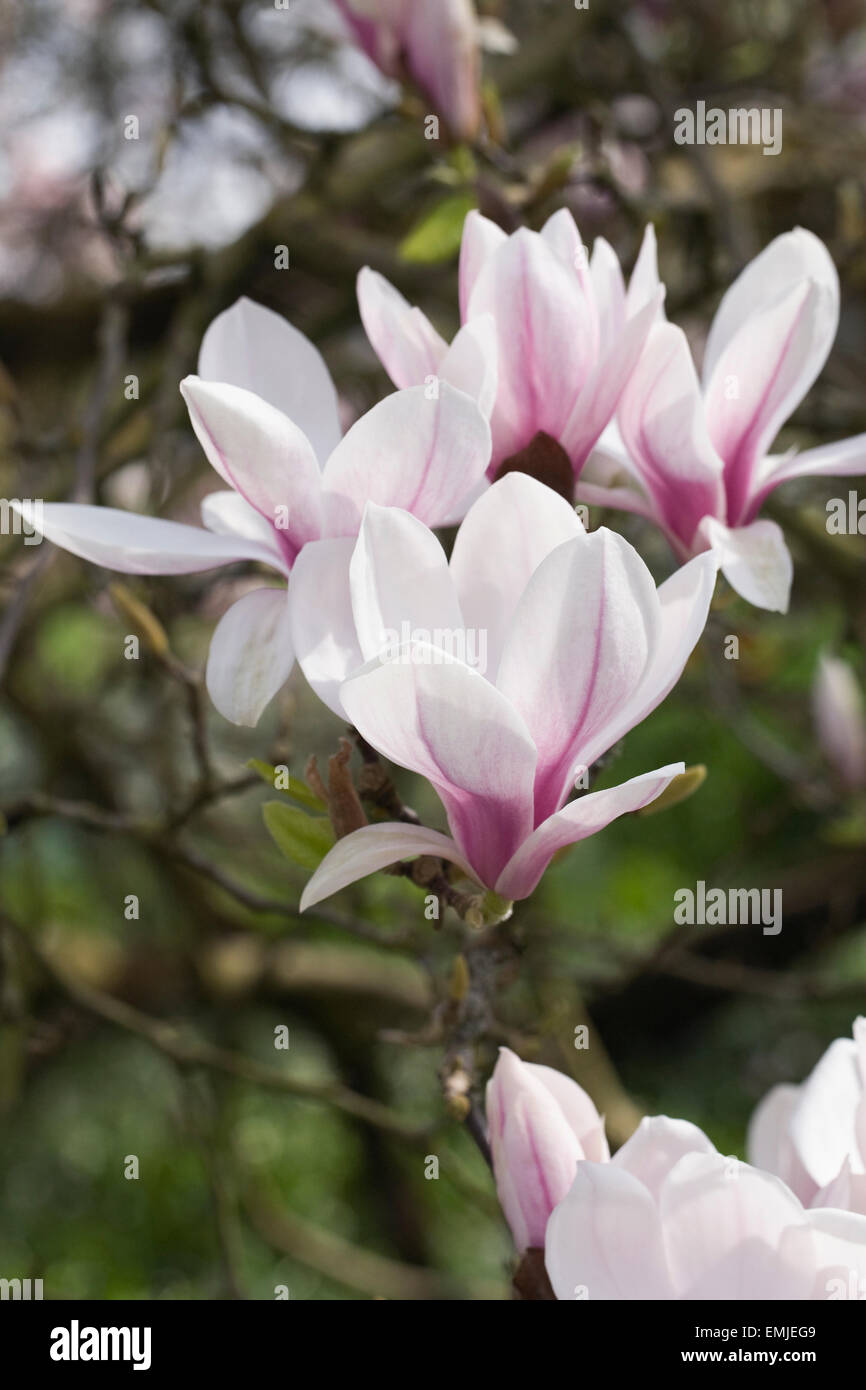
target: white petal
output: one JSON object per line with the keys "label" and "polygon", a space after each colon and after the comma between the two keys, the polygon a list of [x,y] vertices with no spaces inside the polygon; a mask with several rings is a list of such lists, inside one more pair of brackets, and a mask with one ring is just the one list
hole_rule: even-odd
{"label": "white petal", "polygon": [[801,1087],[793,1085],[778,1085],[771,1089],[756,1108],[749,1123],[747,1138],[747,1154],[749,1163],[781,1178],[804,1205],[809,1205],[815,1193],[815,1183],[808,1175],[795,1149],[790,1132],[790,1122],[800,1096]]}
{"label": "white petal", "polygon": [[780,527],[774,522],[767,520],[756,521],[745,527],[729,528],[714,517],[705,517],[699,528],[699,535],[705,539],[717,555],[722,571],[730,584],[740,595],[756,606],[770,611],[787,612],[793,573],[793,564]]}
{"label": "white petal", "polygon": [[535,570],[516,608],[499,667],[496,683],[524,719],[540,755],[536,791],[536,821],[557,811],[570,787],[573,767],[578,760],[587,761],[581,752],[617,714],[639,688],[656,642],[660,620],[659,603],[653,578],[634,549],[618,534],[603,528],[558,546]]}
{"label": "white petal", "polygon": [[444,858],[456,864],[467,877],[473,878],[471,869],[450,837],[424,827],[394,822],[362,827],[339,840],[325,857],[307,884],[301,898],[300,907],[303,911],[339,891],[344,887],[391,864],[422,855]]}
{"label": "white petal", "polygon": [[866,1292],[866,1215],[829,1209],[814,1209],[809,1214],[809,1222],[815,1246],[815,1262],[819,1267],[812,1296],[815,1301],[844,1299],[862,1301]]}
{"label": "white petal", "polygon": [[604,355],[612,349],[625,323],[626,290],[619,260],[614,250],[604,237],[595,238],[590,264],[590,271],[599,323],[600,352]]}
{"label": "white petal", "polygon": [[440,362],[446,351],[446,344],[420,309],[412,305],[382,275],[365,266],[359,273],[357,283],[357,296],[362,321],[369,340],[381,362],[396,387],[401,388],[422,384],[427,376],[437,374]]}
{"label": "white petal", "polygon": [[418,386],[388,396],[354,424],[329,460],[323,476],[330,533],[356,536],[366,501],[403,508],[431,526],[442,525],[470,489],[483,477],[490,457],[490,429],[474,400],[445,382],[439,382],[437,397],[430,398],[426,387]]}
{"label": "white petal", "polygon": [[631,318],[652,301],[656,304],[656,315],[660,318],[664,317],[662,307],[664,295],[659,296],[659,291],[664,289],[659,279],[657,261],[657,244],[655,230],[652,224],[648,223],[645,229],[637,259],[630,278],[626,299],[626,316]]}
{"label": "white petal", "polygon": [[545,1265],[557,1300],[663,1300],[672,1296],[661,1239],[661,1230],[655,1203],[641,1181],[611,1163],[580,1162],[575,1180],[567,1197],[556,1206],[548,1222],[545,1243]]}
{"label": "white petal", "polygon": [[384,508],[368,502],[350,566],[352,605],[360,647],[365,661],[414,640],[426,641],[447,650],[449,640],[461,645],[463,623],[446,557],[437,538],[420,520],[397,508]]}
{"label": "white petal", "polygon": [[680,1159],[663,1183],[660,1204],[665,1246],[675,1287],[681,1298],[775,1299],[808,1297],[814,1277],[814,1262],[807,1240],[791,1249],[787,1233],[800,1229],[808,1235],[808,1223],[801,1205],[780,1180],[723,1155],[690,1153]]}
{"label": "white petal", "polygon": [[498,380],[497,341],[495,322],[491,314],[485,314],[473,319],[461,328],[441,360],[439,371],[441,379],[461,390],[476,400],[483,415],[489,419],[495,400]]}
{"label": "white petal", "polygon": [[481,269],[491,255],[508,240],[507,235],[497,224],[486,218],[475,209],[467,214],[464,222],[459,263],[459,299],[461,319],[467,321],[469,299]]}
{"label": "white petal", "polygon": [[211,640],[206,676],[208,690],[215,706],[225,718],[236,724],[255,726],[264,709],[288,678],[294,661],[290,637],[287,595],[285,589],[258,589],[246,595],[233,604],[222,617]]}
{"label": "white petal", "polygon": [[[810,279],[824,288],[830,308],[835,307],[835,320],[838,320],[839,285],[837,273],[825,245],[812,233],[799,227],[776,238],[754,259],[748,264],[726,292],[715,315],[708,337],[704,356],[703,381],[709,381],[723,353],[738,333],[754,316],[783,297],[794,284]],[[835,334],[836,323],[831,312],[822,346],[825,358]]]}
{"label": "white petal", "polygon": [[528,583],[540,563],[561,544],[583,534],[583,527],[573,508],[552,489],[525,474],[514,471],[493,484],[470,508],[455,538],[450,566],[466,627],[486,637],[487,675],[495,681],[501,653],[518,603]]}
{"label": "white petal", "polygon": [[823,1186],[836,1178],[845,1159],[852,1159],[852,1171],[862,1171],[856,1132],[857,1109],[863,1094],[856,1043],[852,1039],[840,1038],[831,1044],[801,1087],[799,1102],[791,1118],[790,1131],[794,1145],[808,1173],[818,1185]]}
{"label": "white petal", "polygon": [[658,1200],[664,1180],[677,1162],[687,1153],[715,1153],[714,1145],[695,1124],[665,1116],[643,1117],[638,1128],[617,1152],[612,1161],[640,1180],[654,1198]]}
{"label": "white petal", "polygon": [[289,418],[254,393],[237,387],[187,376],[179,387],[189,409],[191,423],[211,465],[247,502],[285,534],[296,549],[321,535],[321,474],[310,442]]}
{"label": "white petal", "polygon": [[600,729],[595,739],[582,752],[583,761],[589,766],[605,751],[645,718],[659,705],[677,682],[704,628],[716,581],[718,559],[712,552],[706,552],[686,563],[659,587],[660,623],[657,639],[643,677],[633,697],[617,710],[609,723]]}
{"label": "white petal", "polygon": [[116,571],[135,574],[166,574],[199,572],[244,559],[254,559],[269,565],[274,563],[273,553],[258,542],[244,537],[216,535],[204,529],[107,507],[59,503],[45,503],[38,515],[34,512],[30,518],[47,539],[82,558]]}
{"label": "white petal", "polygon": [[866,433],[799,452],[793,451],[766,462],[771,465],[767,468],[763,481],[767,484],[764,494],[781,483],[797,477],[821,476],[834,477],[857,476],[866,474]]}
{"label": "white petal", "polygon": [[667,322],[653,325],[636,370],[632,374],[620,401],[617,419],[623,442],[655,504],[663,525],[688,550],[698,524],[705,515],[725,516],[726,500],[723,479],[724,465],[707,432],[704,404],[687,339],[681,329]]}
{"label": "white petal", "polygon": [[206,495],[202,500],[200,510],[202,522],[206,529],[217,535],[239,537],[259,543],[272,553],[272,562],[279,568],[285,568],[285,557],[278,544],[274,527],[235,490],[226,490]]}
{"label": "white petal", "polygon": [[561,441],[578,471],[613,416],[621,397],[645,350],[646,341],[661,304],[660,297],[643,307],[628,319],[610,347],[597,361],[587,376],[580,393],[572,396],[574,402],[562,430]]}
{"label": "white petal", "polygon": [[346,718],[339,697],[340,687],[346,678],[364,665],[351,608],[349,568],[355,542],[349,538],[324,540],[305,546],[293,567],[289,587],[289,598],[292,644],[306,679],[321,700],[341,718]]}
{"label": "white petal", "polygon": [[[540,234],[542,238],[566,268],[574,274],[589,303],[593,308],[594,336],[598,333],[598,323],[595,307],[592,276],[587,261],[586,249],[573,216],[569,209],[561,208],[551,215],[542,227]],[[595,336],[596,349],[598,340]]]}
{"label": "white petal", "polygon": [[203,379],[227,383],[252,391],[289,417],[311,442],[320,462],[324,461],[336,446],[341,436],[336,391],[327,367],[317,348],[299,331],[278,314],[246,298],[242,298],[212,321],[204,336],[198,360],[198,373]]}

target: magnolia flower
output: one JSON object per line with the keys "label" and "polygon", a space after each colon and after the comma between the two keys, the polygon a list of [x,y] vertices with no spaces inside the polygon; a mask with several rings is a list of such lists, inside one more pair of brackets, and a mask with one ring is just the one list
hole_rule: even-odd
{"label": "magnolia flower", "polygon": [[[635,366],[664,295],[658,281],[654,232],[649,226],[627,292],[616,255],[605,239],[597,238],[589,265],[574,219],[565,208],[552,216],[539,234],[523,228],[509,235],[474,210],[466,216],[460,256],[459,294],[462,329],[449,348],[419,308],[413,307],[381,275],[365,266],[358,278],[359,307],[368,338],[395,385],[406,388],[438,372],[474,396],[490,418],[493,440],[491,478],[508,462],[533,472],[531,461],[521,454],[541,435],[547,481],[551,473],[560,491],[569,495],[588,455],[614,413],[624,387]],[[476,333],[499,372],[495,383],[489,370],[479,390],[479,369],[474,355],[464,364],[457,350],[467,326],[483,320]]]}
{"label": "magnolia flower", "polygon": [[[276,314],[244,298],[210,324],[201,346],[198,374],[180,383],[193,427],[212,466],[231,490],[213,493],[202,501],[202,528],[98,506],[47,503],[28,520],[50,540],[81,557],[117,571],[141,574],[190,573],[244,560],[262,563],[287,581],[305,545],[324,536],[355,536],[367,499],[406,507],[430,526],[448,522],[467,490],[483,478],[490,451],[489,427],[473,400],[443,381],[433,396],[424,386],[396,392],[376,405],[340,439],[336,393],[321,355],[307,339]],[[253,725],[290,674],[294,660],[285,587],[260,587],[236,601],[220,620],[211,642],[206,679],[215,706],[232,722]]]}
{"label": "magnolia flower", "polygon": [[464,139],[471,139],[477,134],[481,116],[479,27],[471,0],[336,0],[357,44],[388,77],[400,78],[404,67],[420,88],[429,95],[454,134]]}
{"label": "magnolia flower", "polygon": [[780,1176],[804,1203],[817,1207],[839,1207],[866,1215],[866,1018],[860,1017],[853,1024],[853,1038],[835,1039],[802,1085],[780,1085],[773,1088],[757,1107],[749,1126],[748,1150],[751,1161]]}
{"label": "magnolia flower", "polygon": [[559,1300],[819,1300],[863,1296],[856,1291],[866,1289],[866,1217],[828,1208],[808,1211],[779,1178],[717,1153],[704,1133],[686,1121],[648,1117],[609,1163],[582,1160],[568,1195],[556,1206],[547,1224],[544,1265]]}
{"label": "magnolia flower", "polygon": [[793,564],[780,529],[773,521],[756,519],[766,495],[785,480],[812,475],[846,475],[866,472],[866,435],[798,453],[768,454],[776,434],[816,379],[829,354],[839,318],[838,276],[825,246],[811,233],[800,228],[776,238],[739,276],[722,299],[708,336],[700,387],[684,332],[665,321],[653,326],[639,364],[622,395],[617,420],[622,443],[603,441],[598,466],[619,470],[621,477],[583,483],[579,494],[585,502],[616,506],[647,516],[663,529],[680,560],[714,547],[729,583],[744,597],[761,608],[787,611]]}
{"label": "magnolia flower", "polygon": [[519,1253],[533,1247],[543,1248],[547,1221],[555,1205],[568,1194],[579,1161],[586,1159],[601,1162],[610,1158],[603,1122],[589,1096],[576,1082],[550,1067],[522,1062],[512,1051],[503,1047],[486,1090],[486,1115],[498,1196]]}
{"label": "magnolia flower", "polygon": [[866,711],[859,686],[850,667],[843,660],[821,655],[813,687],[813,711],[819,742],[828,760],[846,787],[854,791],[866,784]]}
{"label": "magnolia flower", "polygon": [[[475,502],[459,530],[449,564],[436,537],[417,519],[400,510],[368,505],[357,543],[327,540],[304,548],[292,584],[293,642],[309,681],[383,756],[428,778],[443,802],[453,838],[416,825],[383,823],[361,828],[336,843],[307,885],[301,906],[308,906],[387,864],[418,854],[440,855],[507,901],[530,895],[554,853],[652,801],[684,767],[676,763],[614,787],[567,801],[582,772],[657,706],[677,681],[705,623],[717,570],[710,554],[682,567],[658,589],[642,560],[622,537],[605,529],[587,535],[570,504],[542,484],[518,472],[496,483]],[[478,634],[484,635],[484,672],[465,658]]]}

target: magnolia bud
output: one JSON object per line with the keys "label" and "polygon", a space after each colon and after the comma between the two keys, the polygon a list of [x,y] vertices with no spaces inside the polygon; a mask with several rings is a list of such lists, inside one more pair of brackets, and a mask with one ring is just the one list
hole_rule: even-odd
{"label": "magnolia bud", "polygon": [[866,712],[861,691],[850,667],[842,660],[821,655],[813,689],[813,710],[818,739],[826,757],[844,784],[852,790],[866,785]]}
{"label": "magnolia bud", "polygon": [[554,1206],[567,1194],[574,1180],[577,1162],[586,1158],[603,1163],[609,1156],[603,1121],[584,1089],[562,1074],[544,1065],[524,1063],[512,1051],[503,1047],[486,1091],[486,1107],[492,1156],[499,1199],[519,1251],[543,1247],[546,1224]]}

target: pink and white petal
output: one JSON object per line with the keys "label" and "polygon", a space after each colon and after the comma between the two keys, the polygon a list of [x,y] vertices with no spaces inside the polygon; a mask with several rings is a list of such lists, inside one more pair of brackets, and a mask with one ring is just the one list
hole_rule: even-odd
{"label": "pink and white petal", "polygon": [[424,386],[413,387],[386,397],[354,424],[327,463],[323,476],[327,524],[331,534],[356,536],[367,501],[404,508],[432,527],[443,524],[470,490],[483,477],[490,457],[490,427],[473,399],[445,382],[438,382],[438,394],[432,398]]}
{"label": "pink and white petal", "polygon": [[846,1159],[838,1176],[830,1183],[818,1190],[811,1203],[812,1209],[832,1208],[856,1213],[866,1217],[866,1174],[862,1173],[855,1174],[851,1172],[850,1162]]}
{"label": "pink and white petal", "polygon": [[591,452],[581,473],[579,487],[585,484],[599,485],[606,488],[616,488],[623,486],[638,490],[654,506],[645,487],[640,470],[629,455],[622,437],[616,418],[614,416],[605,427]]}
{"label": "pink and white petal", "polygon": [[557,547],[534,571],[514,612],[498,669],[497,685],[525,721],[539,753],[534,812],[537,823],[557,810],[570,790],[573,768],[578,760],[587,762],[580,752],[618,712],[640,686],[656,642],[660,622],[659,601],[651,574],[632,546],[615,532],[601,528]]}
{"label": "pink and white petal", "polygon": [[589,482],[581,475],[575,494],[578,502],[597,507],[624,511],[656,521],[658,525],[662,524],[652,500],[634,486],[607,487]]}
{"label": "pink and white petal", "polygon": [[412,0],[405,7],[403,18],[403,39],[408,68],[419,85],[433,100],[453,133],[460,139],[471,140],[477,135],[481,117],[480,78],[480,54],[476,16],[470,0]]}
{"label": "pink and white petal", "polygon": [[841,477],[866,475],[866,433],[799,452],[790,452],[773,460],[768,460],[772,465],[761,478],[763,491],[761,498],[778,485],[795,478],[814,476]]}
{"label": "pink and white petal", "polygon": [[853,1036],[858,1049],[858,1061],[862,1086],[863,1090],[855,1118],[855,1129],[862,1170],[866,1173],[866,1016],[855,1019],[853,1027]]}
{"label": "pink and white petal", "polygon": [[734,522],[747,516],[760,478],[756,470],[781,427],[811,387],[826,359],[838,319],[838,302],[825,287],[810,280],[797,281],[781,299],[754,313],[722,352],[705,388],[707,427],[714,446],[725,460],[729,518]]}
{"label": "pink and white petal", "polygon": [[600,236],[595,239],[590,260],[590,272],[599,325],[599,344],[601,354],[606,356],[615,345],[624,326],[626,317],[626,288],[619,260],[610,243]]}
{"label": "pink and white petal", "polygon": [[329,456],[341,437],[336,389],[324,360],[315,345],[280,315],[244,296],[213,320],[203,337],[198,360],[198,375],[205,380],[227,383],[253,392],[289,418],[310,441],[321,464]]}
{"label": "pink and white petal", "polygon": [[225,718],[236,724],[255,727],[266,706],[287,680],[295,661],[290,636],[288,603],[286,589],[264,588],[247,594],[232,605],[219,621],[211,640],[206,672],[207,687],[214,705]]}
{"label": "pink and white petal", "polygon": [[663,320],[664,289],[659,279],[657,260],[657,242],[654,226],[649,222],[645,229],[638,255],[628,285],[625,308],[627,318],[631,318],[652,302],[655,306],[655,316]]}
{"label": "pink and white petal", "polygon": [[666,1252],[676,1292],[680,1298],[771,1299],[808,1297],[815,1275],[808,1239],[792,1249],[787,1235],[800,1230],[808,1237],[808,1220],[800,1203],[779,1179],[719,1154],[690,1153],[681,1158],[663,1182],[659,1206]]}
{"label": "pink and white petal", "polygon": [[589,1095],[581,1086],[562,1072],[540,1064],[526,1063],[532,1074],[552,1095],[577,1139],[583,1152],[582,1156],[593,1162],[607,1162],[610,1157],[603,1119]]}
{"label": "pink and white petal", "polygon": [[621,397],[617,420],[624,444],[667,527],[687,546],[704,515],[725,515],[724,464],[709,439],[698,381],[686,336],[677,326],[663,322],[654,325],[649,333],[642,356]]}
{"label": "pink and white petal", "polygon": [[593,355],[597,355],[599,323],[592,278],[588,262],[587,249],[582,240],[575,220],[569,209],[561,208],[551,215],[542,227],[540,234],[542,238],[566,268],[574,274],[593,311],[591,319],[596,328],[593,337]]}
{"label": "pink and white petal", "polygon": [[462,236],[459,263],[459,303],[461,319],[465,323],[468,318],[469,299],[482,268],[486,262],[508,239],[507,235],[498,225],[475,210],[471,210],[465,218]]}
{"label": "pink and white petal", "polygon": [[582,524],[571,506],[552,489],[525,474],[514,471],[493,484],[469,509],[453,545],[450,568],[466,627],[486,636],[488,678],[495,681],[502,650],[518,603],[530,579],[541,562],[562,543],[584,535]]}
{"label": "pink and white petal", "polygon": [[576,395],[580,392],[595,362],[594,334],[596,330],[592,303],[582,292],[575,275],[565,267],[539,234],[521,228],[486,262],[476,282],[469,303],[468,318],[491,312],[497,325],[499,379],[496,404],[491,419],[497,459],[524,447],[540,429],[558,438],[564,428]]}
{"label": "pink and white petal", "polygon": [[400,28],[404,7],[404,0],[374,0],[373,4],[366,4],[361,0],[335,0],[336,5],[352,37],[372,61],[388,76],[395,77],[399,75],[399,56]]}
{"label": "pink and white petal", "polygon": [[232,489],[210,494],[203,498],[200,507],[202,525],[213,534],[240,538],[258,543],[271,553],[271,564],[287,573],[288,567],[285,555],[280,547],[274,527],[239,494]]}
{"label": "pink and white petal", "polygon": [[297,659],[308,683],[325,705],[341,718],[346,717],[340,701],[340,688],[347,677],[362,667],[364,659],[358,641],[352,612],[349,575],[351,559],[355,543],[352,539],[330,539],[311,543],[304,547],[292,570],[289,588],[291,636]]}
{"label": "pink and white petal", "polygon": [[379,359],[396,387],[401,388],[423,384],[427,376],[437,374],[440,362],[447,350],[447,345],[420,309],[412,305],[382,275],[368,267],[363,267],[357,277],[357,296],[361,318],[368,338]]}
{"label": "pink and white petal", "polygon": [[614,416],[622,395],[638,366],[646,347],[647,338],[661,303],[660,297],[645,306],[627,321],[611,347],[593,367],[570,411],[561,433],[561,441],[578,475],[590,452]]}
{"label": "pink and white petal", "polygon": [[450,837],[425,827],[395,822],[365,826],[338,840],[322,861],[306,885],[300,901],[300,910],[304,911],[351,884],[389,865],[422,855],[444,858],[456,864],[467,877],[474,878],[471,868]]}
{"label": "pink and white petal", "polygon": [[654,1199],[658,1201],[663,1183],[675,1164],[687,1153],[716,1153],[715,1147],[704,1133],[695,1125],[689,1122],[664,1116],[647,1116],[642,1119],[638,1128],[615,1154],[612,1162],[627,1171],[642,1182]]}
{"label": "pink and white petal", "polygon": [[866,1217],[860,1211],[852,1212],[826,1208],[816,1208],[808,1213],[809,1224],[814,1243],[814,1259],[818,1269],[811,1297],[813,1301],[862,1300],[866,1291]]}
{"label": "pink and white petal", "polygon": [[850,664],[821,652],[812,689],[813,721],[822,753],[836,774],[849,790],[854,791],[866,786],[866,707],[859,683]]}
{"label": "pink and white petal", "polygon": [[[434,533],[415,517],[401,509],[368,503],[350,565],[350,586],[354,619],[360,647],[365,661],[393,650],[416,637],[442,647],[449,639],[459,641],[464,626],[445,552]],[[440,641],[433,641],[434,630],[441,634]]]}
{"label": "pink and white petal", "polygon": [[532,792],[537,754],[521,718],[505,698],[480,674],[441,651],[419,641],[395,658],[346,682],[340,695],[349,719],[371,745],[391,761],[427,777],[444,803],[453,835],[480,879],[490,887],[513,852],[532,830]]}
{"label": "pink and white petal", "polygon": [[579,1164],[577,1174],[567,1197],[556,1206],[548,1222],[545,1243],[545,1266],[557,1299],[601,1301],[666,1300],[673,1296],[668,1273],[656,1205],[644,1186],[629,1173],[611,1163],[583,1162]]}
{"label": "pink and white petal", "polygon": [[21,514],[51,542],[84,559],[119,572],[137,574],[179,574],[203,571],[244,559],[252,559],[273,566],[273,553],[258,542],[244,537],[216,535],[201,528],[108,507],[61,503],[45,503],[38,512],[22,506]]}
{"label": "pink and white petal", "polygon": [[810,280],[820,286],[831,309],[835,308],[835,315],[828,318],[824,338],[818,346],[826,358],[835,335],[838,316],[839,292],[838,275],[826,247],[813,233],[799,227],[777,237],[745,267],[724,295],[711,325],[704,356],[703,381],[708,384],[723,354],[744,327],[749,325],[754,316],[784,298],[793,286]]}
{"label": "pink and white petal", "polygon": [[677,682],[704,628],[714,590],[718,568],[718,558],[710,550],[687,562],[659,587],[660,624],[657,639],[643,678],[633,697],[625,703],[582,751],[582,762],[589,767],[604,752],[644,719],[660,704]]}
{"label": "pink and white petal", "polygon": [[789,1226],[781,1235],[776,1247],[770,1246],[758,1237],[746,1236],[737,1244],[726,1250],[716,1263],[706,1267],[693,1284],[684,1287],[677,1297],[684,1301],[730,1302],[735,1301],[800,1301],[809,1299],[814,1277],[815,1257],[815,1242],[813,1234],[806,1225]]}
{"label": "pink and white petal", "polygon": [[252,392],[231,385],[211,382],[192,376],[181,381],[181,391],[188,408],[193,428],[211,465],[250,505],[280,530],[294,549],[322,535],[321,474],[310,441],[283,413]]}
{"label": "pink and white petal", "polygon": [[722,572],[735,591],[756,606],[766,610],[785,613],[788,609],[793,572],[793,563],[782,532],[777,523],[767,520],[754,521],[746,527],[730,528],[716,518],[708,516],[698,526],[697,536],[708,544],[716,555]]}
{"label": "pink and white petal", "polygon": [[567,1195],[580,1160],[586,1157],[581,1142],[549,1086],[545,1085],[538,1074],[541,1068],[525,1064],[507,1049],[501,1049],[495,1074],[486,1091],[486,1108],[498,1195],[518,1251],[543,1247],[547,1221],[554,1206]]}
{"label": "pink and white petal", "polygon": [[676,776],[684,772],[684,763],[677,763],[633,778],[618,786],[580,796],[539,825],[519,848],[505,867],[494,886],[496,892],[513,901],[528,897],[536,887],[555,852],[559,849],[578,842],[600,831],[620,816],[641,809],[657,798]]}
{"label": "pink and white petal", "polygon": [[795,1148],[809,1175],[821,1187],[836,1178],[845,1160],[849,1159],[855,1172],[860,1168],[856,1126],[857,1110],[864,1092],[859,1071],[856,1043],[847,1037],[834,1040],[800,1088],[799,1102],[791,1117],[790,1132]]}
{"label": "pink and white petal", "polygon": [[815,1195],[816,1185],[805,1170],[791,1138],[790,1123],[800,1097],[801,1087],[785,1084],[773,1087],[757,1106],[750,1120],[747,1135],[747,1156],[750,1164],[780,1177],[804,1205],[809,1205]]}
{"label": "pink and white petal", "polygon": [[485,314],[471,320],[460,329],[441,360],[439,374],[442,380],[461,390],[474,399],[485,418],[489,419],[495,402],[498,378],[496,325],[492,315]]}

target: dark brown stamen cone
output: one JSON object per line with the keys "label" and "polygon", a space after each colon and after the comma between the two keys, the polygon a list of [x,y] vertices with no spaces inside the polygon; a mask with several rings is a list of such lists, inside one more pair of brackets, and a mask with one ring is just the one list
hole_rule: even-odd
{"label": "dark brown stamen cone", "polygon": [[539,431],[525,447],[504,460],[497,473],[497,480],[514,471],[523,472],[548,486],[569,502],[573,502],[575,483],[574,473],[567,453],[555,439],[544,431]]}

